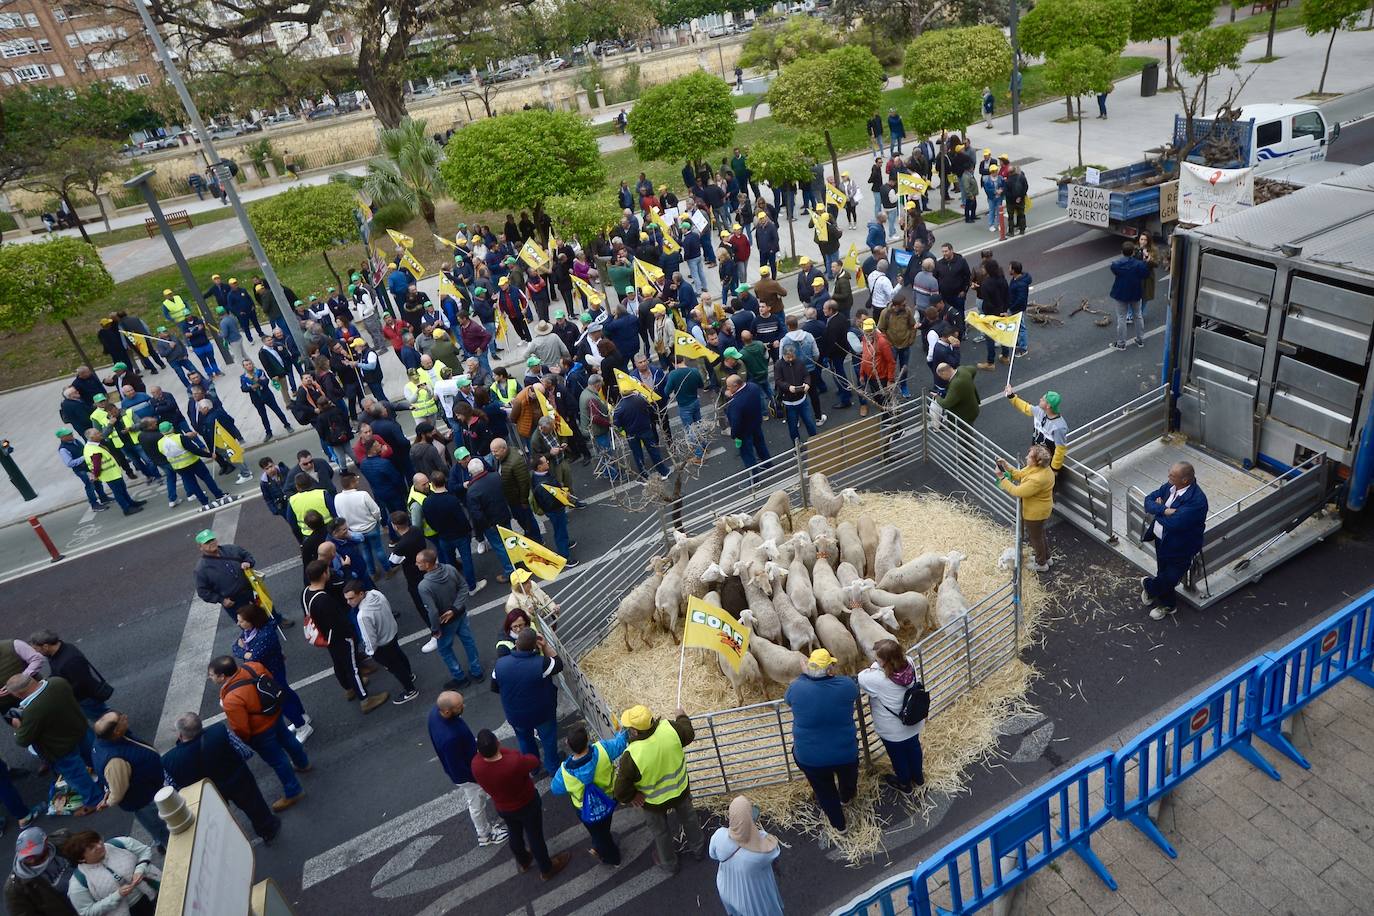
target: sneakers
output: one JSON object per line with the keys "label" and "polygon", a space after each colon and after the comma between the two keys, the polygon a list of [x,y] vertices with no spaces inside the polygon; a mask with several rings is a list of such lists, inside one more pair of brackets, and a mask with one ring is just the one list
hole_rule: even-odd
{"label": "sneakers", "polygon": [[1120,350],[1125,350],[1127,345],[1123,342],[1113,342],[1109,345],[1111,349]]}
{"label": "sneakers", "polygon": [[235,485],[243,485],[251,482],[255,479],[250,475],[240,475],[234,480]]}
{"label": "sneakers", "polygon": [[981,370],[991,370],[995,368],[994,364],[990,362],[977,362],[977,368]]}
{"label": "sneakers", "polygon": [[1158,605],[1151,609],[1149,615],[1150,619],[1158,621],[1175,613],[1176,607],[1166,607]]}
{"label": "sneakers", "polygon": [[430,654],[437,650],[437,641],[432,635],[421,648],[421,653]]}
{"label": "sneakers", "polygon": [[204,513],[210,511],[218,504],[218,500],[214,502],[211,502],[201,505],[198,510],[200,513]]}
{"label": "sneakers", "polygon": [[479,555],[486,553],[487,547],[485,540],[480,540],[476,542],[475,553]]}
{"label": "sneakers", "polygon": [[412,687],[405,693],[392,700],[393,705],[403,705],[418,697],[418,690]]}
{"label": "sneakers", "polygon": [[825,414],[821,414],[819,418],[817,419],[816,424],[818,428],[824,425],[829,417]]}
{"label": "sneakers", "polygon": [[108,503],[97,503],[91,506],[92,511],[96,511],[96,512],[109,510],[110,506]]}
{"label": "sneakers", "polygon": [[1148,581],[1148,577],[1143,577],[1139,580],[1141,585],[1140,598],[1143,607],[1150,607],[1154,605],[1154,600],[1149,593],[1147,585]]}
{"label": "sneakers", "polygon": [[363,700],[361,704],[361,709],[364,714],[368,714],[384,704],[389,698],[389,693],[384,691],[370,696]]}
{"label": "sneakers", "polygon": [[497,828],[487,834],[479,836],[478,840],[479,846],[489,846],[504,843],[508,837],[508,830],[504,828]]}
{"label": "sneakers", "polygon": [[298,742],[302,744],[313,734],[314,730],[313,726],[307,719],[306,723],[298,727],[287,726]]}
{"label": "sneakers", "polygon": [[129,516],[137,513],[143,511],[143,506],[135,504],[123,510],[124,516]]}
{"label": "sneakers", "polygon": [[169,508],[176,508],[180,503],[180,499],[173,499],[168,502]]}
{"label": "sneakers", "polygon": [[579,565],[579,561],[569,559],[565,562],[564,567],[566,569],[576,567]]}
{"label": "sneakers", "polygon": [[303,792],[293,796],[284,797],[274,801],[271,805],[271,809],[277,813],[284,811],[293,806],[302,798],[304,793]]}
{"label": "sneakers", "polygon": [[471,591],[475,592],[480,591],[486,588],[488,584],[488,579],[478,579],[475,588]]}
{"label": "sneakers", "polygon": [[1137,348],[1144,348],[1144,343],[1143,339],[1137,338],[1136,343]]}

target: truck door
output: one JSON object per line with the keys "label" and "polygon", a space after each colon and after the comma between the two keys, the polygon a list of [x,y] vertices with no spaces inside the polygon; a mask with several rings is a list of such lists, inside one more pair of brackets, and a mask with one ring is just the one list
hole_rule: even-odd
{"label": "truck door", "polygon": [[1265,174],[1278,170],[1288,163],[1284,162],[1286,149],[1284,133],[1285,119],[1281,118],[1256,124],[1254,140],[1255,174]]}
{"label": "truck door", "polygon": [[1324,160],[1327,156],[1327,143],[1326,126],[1322,115],[1316,110],[1310,110],[1293,116],[1290,121],[1290,144],[1293,150],[1292,160]]}

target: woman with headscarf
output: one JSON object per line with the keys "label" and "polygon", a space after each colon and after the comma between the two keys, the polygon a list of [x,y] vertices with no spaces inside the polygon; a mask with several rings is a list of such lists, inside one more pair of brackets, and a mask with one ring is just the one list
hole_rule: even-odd
{"label": "woman with headscarf", "polygon": [[916,670],[895,640],[885,639],[874,644],[876,660],[869,668],[859,672],[857,679],[860,689],[869,696],[874,728],[887,752],[895,773],[884,776],[884,781],[890,786],[905,794],[924,784],[923,759],[920,735],[925,725],[925,719],[913,725],[904,725],[899,716],[907,690],[918,680]]}
{"label": "woman with headscarf", "polygon": [[728,826],[717,829],[709,842],[709,855],[718,862],[717,889],[726,913],[730,916],[782,916],[783,906],[772,865],[780,854],[779,841],[760,829],[756,822],[752,802],[745,796],[735,796],[729,807]]}

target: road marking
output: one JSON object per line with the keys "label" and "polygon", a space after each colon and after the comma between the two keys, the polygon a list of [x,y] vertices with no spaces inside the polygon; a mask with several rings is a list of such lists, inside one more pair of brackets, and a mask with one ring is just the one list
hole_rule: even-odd
{"label": "road marking", "polygon": [[440,824],[461,812],[466,812],[466,804],[456,789],[419,806],[306,861],[302,873],[302,891],[342,872],[351,866],[372,857]]}
{"label": "road marking", "polygon": [[[207,603],[196,597],[189,604],[186,621],[178,648],[154,742],[155,746],[169,746],[176,738],[175,720],[185,711],[202,709],[206,680],[206,668],[214,653],[219,617],[224,611],[220,605]],[[217,532],[224,543],[231,543],[240,517],[240,507],[235,505],[218,519],[216,525]]]}
{"label": "road marking", "polygon": [[[601,867],[597,866],[562,885],[557,889],[546,893],[529,902],[535,916],[543,916],[570,901],[606,885],[606,876]],[[641,856],[652,843],[652,836],[642,821],[623,836],[616,838],[621,852],[622,869]],[[650,871],[661,873],[665,879],[669,876],[651,863]],[[601,912],[609,912],[609,908],[603,908]],[[599,902],[604,898],[597,896]]]}
{"label": "road marking", "polygon": [[[1113,353],[1113,349],[1109,348],[1104,350],[1092,353],[1072,362],[1030,379],[1019,381],[1015,387],[1023,389],[1035,387],[1056,376],[1075,369]],[[980,400],[980,406],[986,406],[995,402],[1006,400],[1005,394],[999,393]],[[1142,336],[1147,339],[1163,333],[1165,328],[1161,326],[1146,333]]]}
{"label": "road marking", "polygon": [[372,879],[371,884],[374,896],[381,899],[390,899],[423,893],[448,885],[486,864],[501,851],[501,846],[479,846],[454,859],[442,857],[440,864],[413,868],[433,844],[443,840],[441,836],[429,835],[418,838],[390,859]]}
{"label": "road marking", "polygon": [[1108,237],[1101,230],[1091,228],[1063,242],[1044,250],[1044,254],[1052,253],[1076,246],[1090,239],[1099,239]]}

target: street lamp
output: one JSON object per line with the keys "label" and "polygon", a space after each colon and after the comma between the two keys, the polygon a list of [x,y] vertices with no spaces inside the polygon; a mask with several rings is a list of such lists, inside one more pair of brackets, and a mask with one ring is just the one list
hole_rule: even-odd
{"label": "street lamp", "polygon": [[1010,0],[1010,41],[1012,52],[1012,71],[1010,81],[1010,86],[1012,117],[1012,135],[1019,135],[1020,94],[1022,81],[1020,67],[1020,57],[1018,35],[1019,15],[1018,0]]}
{"label": "street lamp", "polygon": [[[255,259],[261,267],[270,290],[281,311],[286,330],[292,337],[300,353],[306,354],[306,344],[298,322],[285,320],[286,314],[294,314],[292,302],[288,302],[274,269],[264,251],[238,194],[230,163],[220,158],[195,104],[149,12],[147,0],[134,0],[133,5],[138,12],[168,79],[173,85],[200,141],[214,173],[225,190],[235,214],[243,229]],[[205,307],[194,279],[189,283],[203,312]],[[178,259],[184,275],[189,276],[189,270],[182,260]],[[168,235],[165,225],[159,218],[159,224]],[[145,198],[151,193],[145,190]]]}
{"label": "street lamp", "polygon": [[[206,325],[210,327],[217,325],[204,299],[199,283],[190,268],[172,230],[166,220],[156,195],[150,185],[150,180],[157,172],[153,169],[149,169],[123,182],[124,187],[138,190],[142,195],[153,216],[181,274],[184,283],[189,290]],[[226,359],[229,357],[227,346],[221,346]]]}

